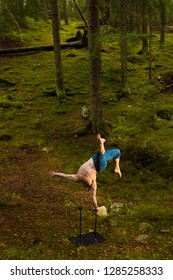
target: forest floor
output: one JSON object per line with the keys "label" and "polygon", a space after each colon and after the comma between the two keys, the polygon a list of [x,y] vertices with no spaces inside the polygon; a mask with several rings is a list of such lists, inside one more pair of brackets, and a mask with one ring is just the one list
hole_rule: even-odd
{"label": "forest floor", "polygon": [[[48,176],[48,170],[54,170],[67,173],[75,173],[81,164],[90,158],[97,149],[96,135],[85,131],[87,121],[82,116],[83,105],[90,107],[89,92],[88,63],[88,53],[86,49],[80,50],[70,49],[62,51],[64,78],[67,98],[60,102],[53,93],[55,86],[54,52],[41,52],[4,56],[0,56],[1,73],[0,82],[0,224],[0,259],[152,259],[173,259],[173,213],[172,209],[173,197],[172,172],[173,168],[173,111],[172,107],[173,97],[172,90],[173,78],[172,68],[173,54],[173,34],[166,34],[166,42],[164,51],[159,49],[159,34],[154,34],[153,39],[152,68],[152,82],[148,82],[148,55],[139,55],[141,42],[134,37],[129,44],[129,85],[131,93],[127,95],[120,94],[120,54],[118,40],[118,33],[106,27],[102,28],[102,66],[101,81],[103,108],[105,118],[110,130],[108,135],[103,135],[106,139],[106,148],[116,147],[122,150],[121,162],[122,178],[113,173],[113,164],[109,164],[107,170],[98,175],[98,203],[107,207],[108,215],[104,218],[98,217],[97,231],[104,237],[104,242],[85,246],[75,246],[68,238],[79,235],[79,206],[83,205],[82,218],[82,233],[92,232],[94,228],[94,216],[91,195],[80,185],[62,178],[52,178]],[[22,46],[52,44],[51,25],[41,22],[22,33]],[[75,35],[79,22],[71,21],[69,26],[62,25],[61,36],[63,43],[66,39]]]}

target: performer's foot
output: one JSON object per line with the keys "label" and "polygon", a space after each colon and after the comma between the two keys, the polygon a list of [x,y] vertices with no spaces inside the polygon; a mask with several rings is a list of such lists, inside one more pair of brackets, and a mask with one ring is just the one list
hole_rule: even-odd
{"label": "performer's foot", "polygon": [[97,138],[100,142],[101,143],[105,143],[106,140],[103,138],[102,139],[99,133],[97,136]]}
{"label": "performer's foot", "polygon": [[120,177],[122,176],[120,168],[115,168],[114,172],[115,170],[115,173],[118,173]]}

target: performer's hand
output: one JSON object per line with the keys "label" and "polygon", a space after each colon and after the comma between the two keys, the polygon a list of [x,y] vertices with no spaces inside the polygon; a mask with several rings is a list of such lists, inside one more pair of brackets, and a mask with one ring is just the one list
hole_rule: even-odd
{"label": "performer's hand", "polygon": [[50,176],[55,176],[57,174],[53,171],[49,171],[48,174]]}

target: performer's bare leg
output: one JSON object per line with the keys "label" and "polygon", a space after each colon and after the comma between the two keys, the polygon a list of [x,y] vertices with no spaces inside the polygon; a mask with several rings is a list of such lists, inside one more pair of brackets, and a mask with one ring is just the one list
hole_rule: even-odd
{"label": "performer's bare leg", "polygon": [[103,155],[105,153],[105,149],[104,144],[106,140],[103,138],[102,139],[99,133],[97,136],[97,140],[98,139],[100,143],[100,148],[99,146],[100,150],[100,154]]}
{"label": "performer's bare leg", "polygon": [[115,159],[115,170],[114,168],[115,173],[118,173],[120,177],[122,176],[119,164],[120,162],[120,158],[116,158],[118,159]]}
{"label": "performer's bare leg", "polygon": [[[102,139],[99,133],[97,136],[98,141],[99,139],[100,145],[100,154],[103,155],[105,153],[105,149],[104,144],[106,140],[103,138]],[[118,159],[115,159],[115,170],[114,168],[115,173],[118,173],[120,177],[122,176],[119,164],[120,162],[120,158],[116,158]]]}

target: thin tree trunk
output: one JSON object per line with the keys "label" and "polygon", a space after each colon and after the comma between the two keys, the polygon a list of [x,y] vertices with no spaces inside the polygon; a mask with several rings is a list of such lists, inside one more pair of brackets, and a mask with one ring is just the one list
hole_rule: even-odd
{"label": "thin tree trunk", "polygon": [[139,35],[141,32],[141,13],[140,2],[137,0],[136,3],[136,7],[135,11],[136,15],[136,31]]}
{"label": "thin tree trunk", "polygon": [[67,0],[64,0],[63,3],[63,12],[65,24],[68,25],[68,20],[67,7]]}
{"label": "thin tree trunk", "polygon": [[127,15],[126,11],[127,5],[127,0],[121,0],[120,3],[121,24],[120,26],[121,30],[121,68],[121,91],[123,92],[127,92],[129,91],[128,86],[128,71],[127,54]]}
{"label": "thin tree trunk", "polygon": [[83,21],[87,29],[88,29],[88,24],[79,6],[76,1],[77,0],[73,0],[74,3]]}
{"label": "thin tree trunk", "polygon": [[[147,36],[148,29],[147,22],[146,4],[146,0],[142,0],[142,12],[141,10],[142,14],[142,34],[145,36]],[[144,37],[142,41],[142,53],[146,53],[148,50],[148,39]]]}
{"label": "thin tree trunk", "polygon": [[44,20],[47,21],[48,21],[48,4],[47,0],[44,0],[43,5],[44,5],[43,9],[44,7]]}
{"label": "thin tree trunk", "polygon": [[88,3],[88,14],[89,40],[88,44],[89,52],[89,60],[90,82],[90,90],[91,112],[91,118],[94,132],[99,132],[102,130],[103,122],[102,105],[101,101],[100,84],[100,79],[101,61],[100,46],[99,25],[99,17],[98,4],[98,0],[89,0]]}
{"label": "thin tree trunk", "polygon": [[165,32],[166,16],[166,5],[164,0],[160,0],[159,2],[160,6],[160,14],[161,22],[160,20],[161,24],[160,37],[160,46],[163,50],[164,46],[165,40]]}
{"label": "thin tree trunk", "polygon": [[152,77],[152,19],[151,10],[150,12],[149,27],[149,81],[151,81]]}
{"label": "thin tree trunk", "polygon": [[65,96],[64,84],[63,77],[62,67],[61,54],[60,38],[59,25],[60,21],[59,16],[59,4],[57,0],[51,0],[52,21],[52,29],[53,33],[54,49],[55,62],[56,72],[56,88],[57,96],[59,99],[63,99]]}
{"label": "thin tree trunk", "polygon": [[128,9],[129,11],[128,15],[129,17],[129,32],[133,32],[134,31],[135,19],[134,12],[135,14],[135,5],[134,0],[131,0],[129,3]]}
{"label": "thin tree trunk", "polygon": [[113,0],[109,0],[109,24],[114,27],[116,27],[115,14],[115,1]]}

